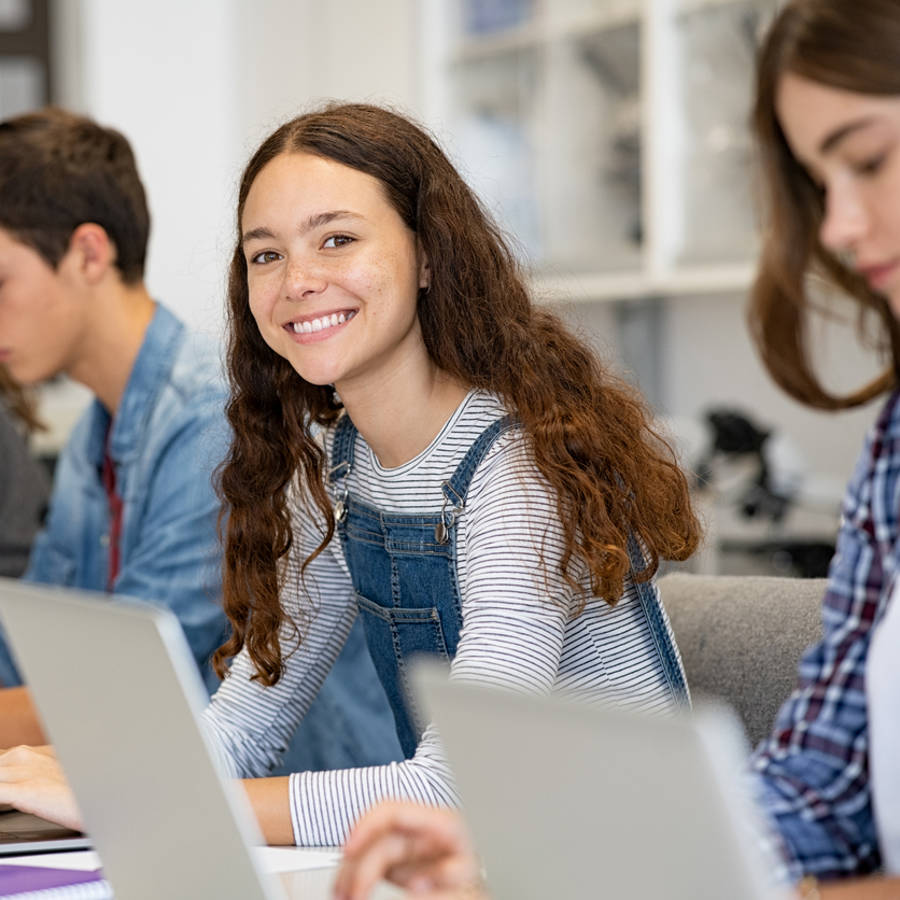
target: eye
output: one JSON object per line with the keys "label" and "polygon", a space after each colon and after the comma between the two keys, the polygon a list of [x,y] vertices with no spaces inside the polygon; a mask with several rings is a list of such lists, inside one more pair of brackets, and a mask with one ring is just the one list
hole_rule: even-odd
{"label": "eye", "polygon": [[341,234],[337,234],[328,237],[323,243],[323,248],[334,249],[351,244],[355,239],[349,235]]}
{"label": "eye", "polygon": [[886,154],[880,154],[858,163],[855,167],[857,173],[864,176],[871,176],[877,174],[883,166],[886,158]]}
{"label": "eye", "polygon": [[274,251],[266,250],[258,253],[250,257],[250,262],[255,265],[264,265],[281,259],[281,255]]}

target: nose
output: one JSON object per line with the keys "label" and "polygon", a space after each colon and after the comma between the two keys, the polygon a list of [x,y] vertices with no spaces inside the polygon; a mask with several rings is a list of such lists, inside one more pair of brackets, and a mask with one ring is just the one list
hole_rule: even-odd
{"label": "nose", "polygon": [[323,291],[327,285],[327,281],[321,268],[313,260],[305,259],[293,259],[285,269],[283,290],[286,298],[295,301],[307,299]]}
{"label": "nose", "polygon": [[828,186],[825,195],[825,213],[820,229],[819,236],[822,244],[831,251],[840,254],[854,251],[859,241],[865,234],[869,226],[869,220],[863,199],[855,185],[848,181],[837,180]]}

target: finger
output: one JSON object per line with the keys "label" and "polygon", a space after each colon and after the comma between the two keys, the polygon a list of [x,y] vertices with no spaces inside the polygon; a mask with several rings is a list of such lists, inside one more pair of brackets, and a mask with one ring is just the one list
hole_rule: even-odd
{"label": "finger", "polygon": [[410,827],[409,823],[415,816],[417,810],[422,808],[411,804],[389,801],[380,803],[360,818],[354,826],[343,847],[344,856],[349,857],[365,852],[367,847],[372,841],[377,840],[386,833]]}
{"label": "finger", "polygon": [[478,858],[471,852],[440,856],[429,868],[427,874],[435,885],[447,887],[455,887],[459,886],[478,887],[481,883],[481,873]]}
{"label": "finger", "polygon": [[362,900],[368,896],[378,882],[387,877],[391,869],[406,859],[409,852],[408,841],[403,835],[394,833],[380,835],[377,839],[367,841],[364,853],[357,853],[353,858],[346,858],[342,861],[335,884],[335,897],[350,900]]}

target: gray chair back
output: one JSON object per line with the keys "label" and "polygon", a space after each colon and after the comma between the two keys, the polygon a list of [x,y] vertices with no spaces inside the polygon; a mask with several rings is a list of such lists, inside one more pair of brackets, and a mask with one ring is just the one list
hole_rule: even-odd
{"label": "gray chair back", "polygon": [[705,695],[717,696],[731,705],[743,720],[749,740],[754,746],[771,731],[777,711],[795,685],[797,665],[805,648],[821,637],[820,607],[827,580],[752,576],[710,576],[673,573],[660,578],[658,584],[684,662],[688,683],[695,700]]}

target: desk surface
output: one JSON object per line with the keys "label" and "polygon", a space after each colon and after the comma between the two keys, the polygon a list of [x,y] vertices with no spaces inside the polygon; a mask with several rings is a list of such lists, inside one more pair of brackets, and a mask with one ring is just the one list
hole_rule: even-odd
{"label": "desk surface", "polygon": [[[302,898],[306,900],[332,900],[331,889],[335,873],[338,851],[334,849],[290,848],[285,847],[258,847],[258,857],[263,870],[278,876],[289,898]],[[0,864],[17,864],[91,870],[99,867],[100,861],[96,853],[88,851],[76,851],[25,856],[7,857],[0,859]],[[404,892],[386,884],[379,887],[372,896],[372,900],[401,900],[408,895]]]}

